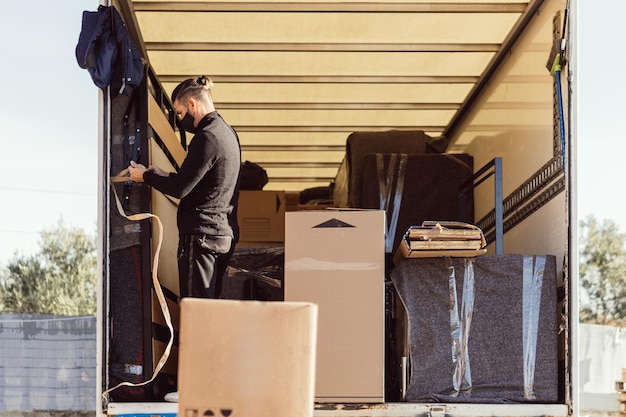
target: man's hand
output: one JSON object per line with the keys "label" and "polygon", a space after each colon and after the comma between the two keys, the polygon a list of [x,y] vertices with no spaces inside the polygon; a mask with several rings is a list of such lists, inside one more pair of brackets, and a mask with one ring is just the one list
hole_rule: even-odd
{"label": "man's hand", "polygon": [[147,170],[145,166],[141,164],[137,164],[136,162],[132,161],[130,161],[130,166],[128,167],[129,175],[129,176],[132,181],[139,182],[144,182],[143,175],[146,170]]}
{"label": "man's hand", "polygon": [[169,175],[169,172],[167,172],[157,166],[151,165],[146,169],[149,171],[154,173],[159,176],[166,177],[170,176]]}

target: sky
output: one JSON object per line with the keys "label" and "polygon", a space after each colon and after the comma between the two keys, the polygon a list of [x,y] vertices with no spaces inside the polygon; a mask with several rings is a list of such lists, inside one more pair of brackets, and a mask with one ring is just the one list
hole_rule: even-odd
{"label": "sky", "polygon": [[622,129],[626,114],[626,84],[623,80],[626,64],[626,58],[623,52],[625,35],[623,31],[626,12],[626,2],[622,0],[579,0],[579,17],[578,46],[579,66],[577,87],[579,96],[578,109],[578,202],[579,218],[592,214],[599,219],[610,219],[615,221],[622,232],[626,232],[626,196],[622,181],[625,177],[626,136]]}
{"label": "sky", "polygon": [[61,220],[66,226],[79,227],[90,233],[96,233],[97,205],[97,121],[98,91],[87,72],[78,66],[74,53],[80,31],[83,9],[96,10],[98,1],[72,0],[53,1],[45,0],[21,0],[0,2],[0,54],[2,63],[0,67],[0,223],[0,263],[4,264],[16,254],[30,255],[38,249],[39,231],[53,227]]}
{"label": "sky", "polygon": [[[78,227],[95,234],[97,214],[97,101],[98,91],[87,71],[78,66],[74,52],[80,31],[83,10],[96,10],[98,1],[74,0],[19,0],[0,3],[0,54],[2,61],[0,68],[0,120],[2,128],[0,142],[0,266],[16,256],[28,256],[38,249],[40,231],[56,226],[57,221],[63,221],[66,226]],[[614,220],[626,233],[626,199],[620,183],[625,174],[619,169],[625,165],[626,143],[621,128],[626,112],[626,83],[619,82],[624,70],[622,20],[626,13],[626,0],[579,0],[579,31],[577,89],[579,94],[578,119],[578,210],[581,218],[593,213],[597,218]]]}

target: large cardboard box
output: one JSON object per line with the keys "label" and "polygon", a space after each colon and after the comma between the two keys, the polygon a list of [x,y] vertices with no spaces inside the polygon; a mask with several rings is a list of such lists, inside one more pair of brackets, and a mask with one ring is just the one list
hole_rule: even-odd
{"label": "large cardboard box", "polygon": [[290,212],[286,213],[285,256],[285,300],[314,302],[319,306],[319,319],[315,397],[317,402],[384,402],[384,236],[385,214],[380,210],[324,210]]}
{"label": "large cardboard box", "polygon": [[296,303],[218,300],[185,298],[181,301],[180,352],[178,379],[179,399],[178,415],[182,417],[220,416],[244,417],[273,417],[313,416],[314,404],[314,376],[317,318],[317,306],[310,303]]}
{"label": "large cardboard box", "polygon": [[284,242],[285,223],[286,195],[284,191],[261,191],[241,190],[238,202],[238,222],[240,230],[239,246],[251,246],[244,244],[258,242],[263,244],[263,246],[268,246],[268,242]]}

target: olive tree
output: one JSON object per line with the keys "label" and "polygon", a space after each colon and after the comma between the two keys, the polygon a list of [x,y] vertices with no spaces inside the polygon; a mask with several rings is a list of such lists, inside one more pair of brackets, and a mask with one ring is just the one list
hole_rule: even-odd
{"label": "olive tree", "polygon": [[16,254],[0,272],[0,312],[9,313],[32,313],[66,315],[88,315],[95,314],[96,306],[96,246],[95,237],[78,228],[68,227],[60,219],[55,226],[40,232],[39,249],[35,254],[27,256]]}
{"label": "olive tree", "polygon": [[620,325],[626,325],[626,234],[621,232],[614,221],[606,219],[600,222],[593,216],[589,216],[580,222],[580,280],[581,284],[580,313],[581,322],[601,324]]}

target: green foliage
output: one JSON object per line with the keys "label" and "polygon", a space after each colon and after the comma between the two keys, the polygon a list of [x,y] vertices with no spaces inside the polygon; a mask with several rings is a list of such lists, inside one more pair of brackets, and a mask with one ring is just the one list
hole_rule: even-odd
{"label": "green foliage", "polygon": [[16,255],[0,273],[0,312],[9,313],[33,313],[63,315],[93,315],[96,310],[96,269],[97,265],[95,237],[89,235],[81,229],[66,227],[61,219],[57,225],[40,233],[39,251],[34,255],[26,257]]}
{"label": "green foliage", "polygon": [[626,325],[626,234],[620,232],[618,227],[614,221],[605,219],[601,223],[593,216],[589,216],[580,223],[580,277],[581,281],[580,292],[580,322],[610,325]]}

